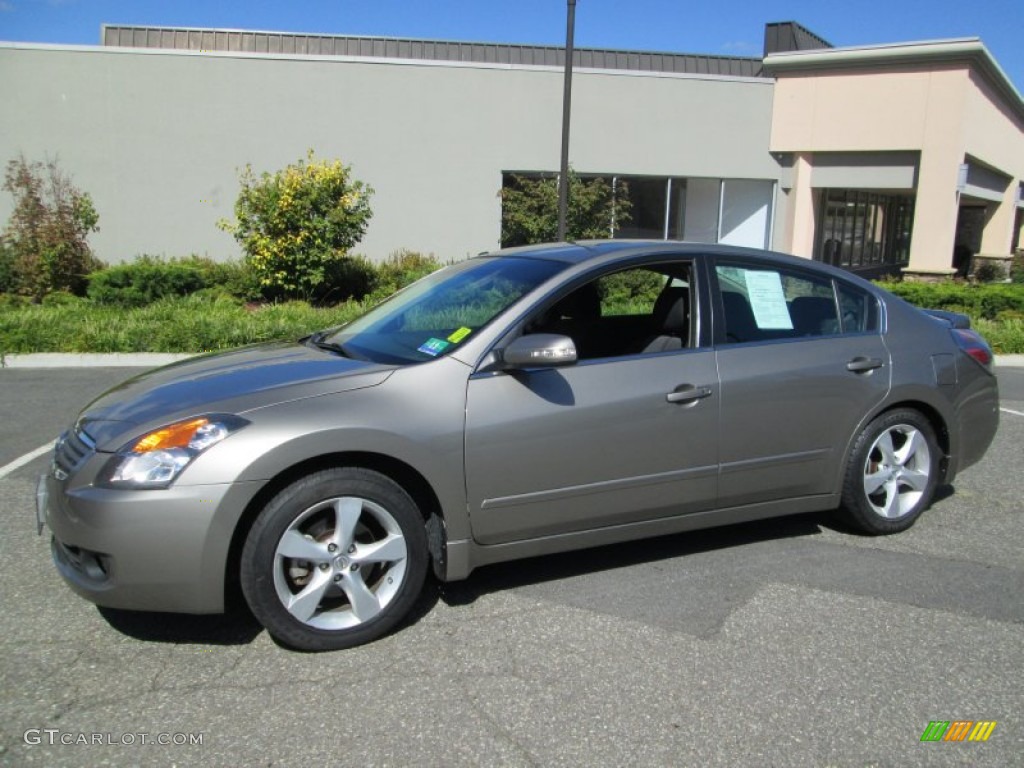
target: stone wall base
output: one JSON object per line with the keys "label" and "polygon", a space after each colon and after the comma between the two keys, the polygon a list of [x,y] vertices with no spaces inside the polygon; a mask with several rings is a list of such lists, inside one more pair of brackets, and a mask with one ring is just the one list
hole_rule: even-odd
{"label": "stone wall base", "polygon": [[934,283],[943,282],[951,279],[956,275],[956,270],[952,269],[944,270],[917,270],[910,268],[903,268],[901,271],[902,279],[907,282],[913,282]]}

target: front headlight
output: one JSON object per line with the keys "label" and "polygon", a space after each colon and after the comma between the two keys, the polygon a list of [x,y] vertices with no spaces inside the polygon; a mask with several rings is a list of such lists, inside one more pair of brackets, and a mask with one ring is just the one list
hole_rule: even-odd
{"label": "front headlight", "polygon": [[152,431],[134,440],[116,453],[101,472],[98,482],[102,486],[141,489],[156,489],[168,487],[198,455],[249,423],[240,417],[227,414],[212,414],[168,425]]}

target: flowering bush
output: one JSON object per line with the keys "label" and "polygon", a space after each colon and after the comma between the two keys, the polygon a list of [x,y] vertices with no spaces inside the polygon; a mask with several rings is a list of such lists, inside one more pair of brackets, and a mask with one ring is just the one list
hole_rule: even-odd
{"label": "flowering bush", "polygon": [[14,208],[0,241],[0,289],[25,294],[37,302],[53,291],[84,292],[87,274],[99,265],[87,242],[88,234],[98,230],[99,217],[88,194],[77,189],[68,175],[60,169],[55,159],[47,159],[46,163],[29,161],[22,155],[7,164],[2,188],[14,197]]}
{"label": "flowering bush", "polygon": [[267,298],[297,298],[312,299],[348,293],[345,286],[331,285],[330,281],[353,271],[346,268],[348,251],[364,236],[371,214],[369,199],[374,190],[351,176],[351,169],[339,160],[318,160],[311,149],[305,159],[274,173],[264,172],[258,178],[248,164],[240,175],[241,190],[235,205],[236,222],[223,220],[217,225],[232,234],[241,245],[246,261]]}

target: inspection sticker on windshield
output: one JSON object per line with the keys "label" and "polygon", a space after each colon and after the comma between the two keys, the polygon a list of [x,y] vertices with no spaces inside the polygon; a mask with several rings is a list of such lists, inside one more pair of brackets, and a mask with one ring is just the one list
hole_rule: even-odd
{"label": "inspection sticker on windshield", "polygon": [[472,333],[472,328],[462,326],[446,338],[450,343],[456,344],[460,342]]}
{"label": "inspection sticker on windshield", "polygon": [[431,338],[417,349],[419,351],[431,356],[436,356],[442,353],[451,344],[447,341],[435,338]]}
{"label": "inspection sticker on windshield", "polygon": [[792,330],[793,327],[779,273],[768,271],[754,271],[746,270],[744,274],[750,302],[758,328],[763,329],[781,329]]}

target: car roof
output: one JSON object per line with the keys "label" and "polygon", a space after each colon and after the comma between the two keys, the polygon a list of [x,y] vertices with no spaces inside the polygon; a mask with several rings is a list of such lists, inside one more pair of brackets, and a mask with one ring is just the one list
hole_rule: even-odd
{"label": "car roof", "polygon": [[847,271],[817,261],[772,251],[745,247],[684,241],[615,239],[617,240],[593,240],[532,245],[511,248],[480,254],[481,257],[503,257],[510,256],[541,259],[579,265],[589,262],[599,263],[634,256],[655,255],[660,253],[691,256],[698,258],[703,256],[734,257],[759,260],[777,265],[808,269],[853,282],[870,289],[877,294],[876,286]]}

